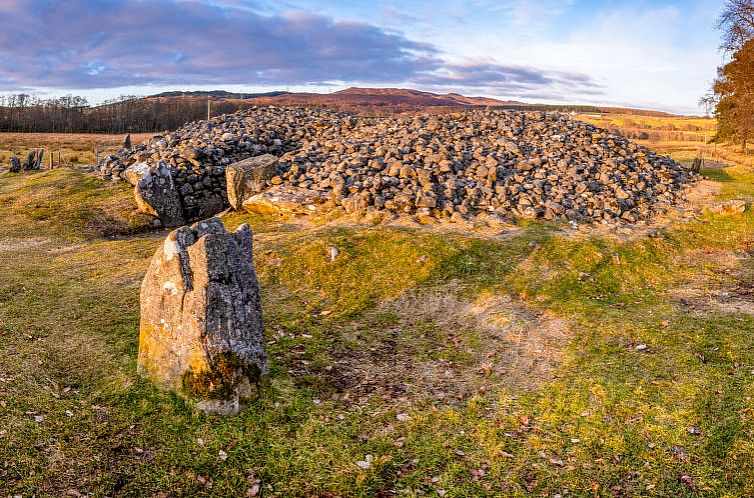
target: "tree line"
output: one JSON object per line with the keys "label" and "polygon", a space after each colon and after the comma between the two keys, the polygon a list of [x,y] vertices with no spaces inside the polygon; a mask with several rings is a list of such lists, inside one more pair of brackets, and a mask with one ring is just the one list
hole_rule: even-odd
{"label": "tree line", "polygon": [[[26,94],[18,94],[0,97],[0,131],[7,132],[70,133],[106,133],[113,134],[158,132],[177,128],[187,122],[206,118],[208,112],[207,97],[185,95],[141,98],[136,96],[122,96],[95,106],[89,104],[86,98],[70,95],[57,98],[46,99]],[[240,100],[222,100],[210,99],[211,116],[235,112],[243,108],[249,107],[251,103]]]}
{"label": "tree line", "polygon": [[723,41],[721,48],[728,56],[728,62],[719,68],[710,93],[702,98],[702,103],[712,110],[718,122],[718,129],[713,141],[729,141],[740,144],[745,152],[747,145],[754,137],[754,0],[727,0],[718,21],[718,28],[723,32]]}

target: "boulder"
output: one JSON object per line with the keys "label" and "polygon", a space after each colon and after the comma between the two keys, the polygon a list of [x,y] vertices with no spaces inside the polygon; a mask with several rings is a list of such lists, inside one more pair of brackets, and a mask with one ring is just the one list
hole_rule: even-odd
{"label": "boulder", "polygon": [[21,171],[21,165],[20,161],[18,157],[14,155],[10,159],[9,167],[9,171],[12,173],[17,173]]}
{"label": "boulder", "polygon": [[202,411],[226,414],[237,414],[265,388],[269,372],[269,363],[264,344],[262,312],[258,282],[254,268],[252,232],[247,224],[228,234],[220,219],[212,218],[171,232],[155,253],[141,287],[141,310],[138,364],[138,372],[161,388],[174,391],[188,400]]}
{"label": "boulder", "polygon": [[228,200],[232,208],[236,210],[242,209],[243,203],[247,198],[260,193],[266,189],[272,179],[280,174],[277,157],[269,154],[265,154],[231,164],[225,170]]}
{"label": "boulder", "polygon": [[741,214],[745,212],[747,206],[746,201],[742,200],[728,200],[710,208],[710,212],[714,214],[726,215],[730,215]]}
{"label": "boulder", "polygon": [[243,202],[243,208],[248,212],[258,214],[289,214],[312,213],[318,211],[319,207],[327,200],[327,196],[323,192],[300,188],[280,185],[272,187],[265,192],[252,196]]}
{"label": "boulder", "polygon": [[157,216],[164,225],[169,227],[182,225],[186,222],[178,191],[172,177],[172,173],[166,162],[162,160],[154,171],[150,171],[139,180],[135,188],[135,196],[137,205],[140,212]]}

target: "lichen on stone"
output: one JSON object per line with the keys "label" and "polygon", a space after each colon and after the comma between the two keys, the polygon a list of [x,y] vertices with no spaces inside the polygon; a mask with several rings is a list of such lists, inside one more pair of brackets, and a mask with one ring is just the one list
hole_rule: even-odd
{"label": "lichen on stone", "polygon": [[[197,371],[190,369],[183,373],[181,377],[182,394],[197,400],[221,400],[230,398],[241,391],[248,390],[250,395],[253,395],[253,391],[259,391],[263,386],[261,371],[256,365],[250,365],[232,352],[222,352],[213,358],[208,369]],[[244,389],[246,382],[251,389]]]}

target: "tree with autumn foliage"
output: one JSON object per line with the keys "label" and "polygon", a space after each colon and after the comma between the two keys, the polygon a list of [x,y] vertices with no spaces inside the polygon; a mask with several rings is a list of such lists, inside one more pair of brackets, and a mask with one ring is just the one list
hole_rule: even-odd
{"label": "tree with autumn foliage", "polygon": [[718,121],[718,129],[714,141],[731,141],[742,145],[745,152],[748,143],[754,136],[754,0],[728,0],[718,21],[718,27],[724,32],[722,49],[730,55],[730,61],[718,69],[718,75],[713,85],[710,95],[702,99],[703,103],[714,109],[714,113]]}

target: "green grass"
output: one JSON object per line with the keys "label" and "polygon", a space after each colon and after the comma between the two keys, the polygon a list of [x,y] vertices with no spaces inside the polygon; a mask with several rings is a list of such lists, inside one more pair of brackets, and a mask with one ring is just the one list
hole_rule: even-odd
{"label": "green grass", "polygon": [[[271,369],[271,394],[235,418],[197,415],[178,397],[155,389],[135,375],[138,334],[138,296],[140,281],[160,238],[140,234],[148,225],[133,214],[130,193],[68,169],[45,173],[0,176],[0,360],[0,495],[63,496],[70,491],[97,496],[242,496],[259,479],[265,496],[434,496],[441,489],[448,496],[750,496],[754,491],[754,410],[754,316],[680,303],[673,290],[686,286],[751,288],[754,268],[749,256],[754,238],[754,216],[710,217],[677,225],[653,238],[623,239],[564,234],[557,226],[534,223],[515,235],[496,237],[426,229],[316,226],[305,230],[290,221],[240,215],[225,219],[230,228],[249,221],[255,231],[255,257],[262,288]],[[511,312],[530,329],[552,320],[565,321],[568,333],[561,343],[547,345],[560,358],[556,370],[534,370],[525,385],[510,383],[511,372],[477,373],[481,364],[508,365],[505,355],[516,346],[489,336],[498,313]],[[379,382],[410,383],[421,377],[425,391],[363,398],[347,396],[356,385],[384,373]],[[709,174],[722,183],[721,198],[754,197],[751,172],[735,167]],[[499,297],[494,308],[483,313],[474,309]],[[337,246],[341,254],[330,263],[327,247]],[[371,468],[364,470],[355,464],[371,455]],[[449,296],[458,308],[446,309],[442,296]]]}

